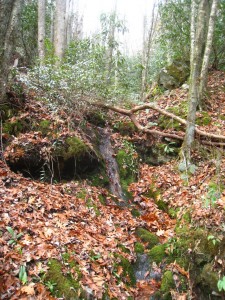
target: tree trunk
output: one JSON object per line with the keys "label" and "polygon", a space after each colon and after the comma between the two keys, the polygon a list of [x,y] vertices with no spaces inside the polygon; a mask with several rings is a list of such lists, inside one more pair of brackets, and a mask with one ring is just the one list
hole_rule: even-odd
{"label": "tree trunk", "polygon": [[115,46],[115,38],[116,20],[116,11],[114,11],[109,17],[109,32],[108,36],[107,45],[106,64],[106,80],[109,84],[111,81],[112,70],[113,58],[113,53]]}
{"label": "tree trunk", "polygon": [[[187,120],[187,124],[185,136],[182,148],[183,156],[184,161],[187,167],[187,169],[191,162],[191,151],[194,140],[195,127],[196,113],[196,109],[199,102],[199,91],[198,89],[200,77],[200,73],[202,62],[201,53],[202,55],[204,44],[204,34],[205,30],[204,26],[205,20],[205,11],[204,9],[206,0],[201,0],[199,6],[198,14],[197,19],[193,17],[193,14],[195,14],[195,5],[192,1],[192,15],[191,21],[195,23],[191,25],[191,39],[195,38],[191,42],[191,64],[190,68],[191,68],[190,80],[189,101],[188,113]],[[194,34],[193,28],[196,32]]]}
{"label": "tree trunk", "polygon": [[0,0],[0,103],[4,102],[6,87],[8,81],[8,77],[10,68],[10,62],[12,58],[14,46],[13,41],[13,33],[16,27],[17,22],[21,4],[21,0]]}
{"label": "tree trunk", "polygon": [[58,0],[56,0],[55,19],[55,23],[54,42],[55,54],[59,59],[60,61],[63,57],[65,48],[66,40],[66,28],[65,24],[66,10],[66,1]]}
{"label": "tree trunk", "polygon": [[[191,53],[190,57],[191,65],[190,85],[189,96],[189,103],[187,120],[187,124],[185,136],[182,148],[183,154],[183,158],[187,168],[191,162],[191,151],[194,140],[195,127],[196,111],[197,105],[199,105],[203,95],[205,88],[207,80],[207,74],[209,63],[209,59],[212,46],[212,42],[214,29],[215,20],[217,9],[218,4],[218,0],[213,0],[210,15],[207,11],[207,0],[200,0],[197,17],[197,23],[195,18],[196,8],[196,4],[195,0],[192,0],[192,4],[191,31]],[[202,60],[202,55],[204,52],[204,57]],[[209,20],[205,19],[209,17]]]}
{"label": "tree trunk", "polygon": [[203,101],[203,97],[205,92],[207,83],[207,79],[209,64],[210,54],[212,50],[212,46],[214,30],[216,17],[217,10],[218,4],[218,0],[213,0],[210,16],[209,21],[207,37],[207,40],[204,54],[202,66],[200,77],[199,96],[199,101],[201,102]]}
{"label": "tree trunk", "polygon": [[[157,23],[157,16],[155,16],[156,5],[154,4],[153,8],[152,9],[151,23],[147,34],[147,40],[145,36],[146,34],[144,33],[143,53],[142,64],[144,68],[143,67],[142,74],[142,80],[141,95],[141,99],[143,99],[145,91],[146,91],[149,67],[150,58],[151,54],[151,50],[154,36],[155,32],[155,28]],[[144,23],[144,31],[146,31],[147,23],[145,18]]]}
{"label": "tree trunk", "polygon": [[39,0],[38,3],[38,52],[40,63],[42,66],[45,56],[45,46],[44,42],[45,38],[45,4],[46,6],[45,0]]}

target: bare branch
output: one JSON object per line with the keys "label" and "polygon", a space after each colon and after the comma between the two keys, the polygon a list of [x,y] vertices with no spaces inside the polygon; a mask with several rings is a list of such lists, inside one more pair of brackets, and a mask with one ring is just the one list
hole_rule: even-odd
{"label": "bare branch", "polygon": [[[147,133],[157,136],[166,137],[174,139],[183,140],[184,138],[184,134],[179,134],[163,132],[154,129],[150,129],[147,127],[142,126],[138,121],[135,114],[136,113],[143,110],[150,109],[154,110],[160,113],[161,114],[166,116],[177,121],[181,124],[187,126],[188,122],[185,120],[172,113],[167,111],[168,110],[163,109],[156,104],[154,103],[148,103],[138,106],[136,106],[128,110],[123,108],[118,107],[100,103],[91,103],[92,105],[107,109],[129,117],[138,130]],[[225,136],[206,132],[207,131],[200,130],[196,124],[195,127],[195,133],[199,136],[204,138],[206,137],[212,139],[210,140],[216,139],[214,140],[225,141]],[[224,143],[217,142],[213,141],[207,142],[209,141],[202,141],[204,140],[200,141],[205,144],[219,145],[224,146]]]}

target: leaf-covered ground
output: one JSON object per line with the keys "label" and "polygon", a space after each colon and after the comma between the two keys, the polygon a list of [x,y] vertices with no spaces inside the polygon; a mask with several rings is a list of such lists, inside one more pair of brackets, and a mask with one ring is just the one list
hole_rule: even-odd
{"label": "leaf-covered ground", "polygon": [[[225,192],[224,188],[225,162],[223,148],[208,148],[196,143],[194,155],[195,172],[183,178],[179,167],[179,161],[177,157],[162,165],[156,166],[141,163],[137,182],[131,184],[129,189],[132,193],[128,206],[119,206],[115,204],[113,196],[105,189],[91,186],[87,181],[72,181],[64,183],[51,184],[33,180],[12,172],[2,159],[0,165],[0,299],[55,299],[50,292],[49,286],[44,283],[44,275],[49,268],[48,261],[54,258],[62,262],[64,274],[69,272],[76,277],[76,270],[68,266],[63,259],[65,253],[69,253],[70,258],[81,271],[80,290],[91,291],[95,299],[102,299],[106,291],[109,299],[129,299],[129,295],[135,299],[148,299],[160,286],[160,282],[150,281],[140,281],[135,285],[131,285],[131,279],[121,263],[121,256],[132,263],[136,260],[134,245],[139,239],[135,233],[137,228],[143,227],[158,236],[162,244],[174,236],[174,228],[177,221],[183,221],[182,217],[187,213],[191,216],[190,228],[201,226],[223,238],[225,227]],[[209,132],[224,134],[225,130],[224,104],[225,96],[225,77],[223,72],[214,72],[209,79],[209,97],[206,109],[207,113],[198,112],[199,126]],[[11,122],[35,119],[38,124],[42,119],[49,120],[52,130],[64,130],[59,135],[71,134],[74,129],[70,129],[68,117],[62,110],[55,113],[28,95],[21,113],[11,118]],[[44,136],[36,131],[20,133],[15,138],[5,132],[1,138],[9,144],[4,150],[5,158],[12,156],[16,159],[25,153],[16,153],[14,145],[18,143],[36,143],[46,148],[50,147],[48,135]],[[165,109],[178,107],[178,112],[186,109],[187,90],[178,89],[159,97],[158,104]],[[154,127],[160,118],[157,112],[148,111],[140,113],[139,120]],[[136,143],[146,141],[153,144],[153,139],[145,135],[140,135],[136,132],[131,136],[123,137]],[[118,133],[113,135],[114,143],[120,144],[122,138]],[[160,199],[168,206],[164,212],[157,204]],[[174,128],[173,124],[164,130],[179,132],[180,128]],[[188,278],[188,272],[177,266],[177,272],[183,272]],[[225,261],[220,261],[222,273],[224,272]],[[140,216],[133,216],[134,209],[140,211]],[[187,299],[185,294],[180,298],[175,292],[177,299]],[[117,120],[124,121],[123,117],[117,116]]]}

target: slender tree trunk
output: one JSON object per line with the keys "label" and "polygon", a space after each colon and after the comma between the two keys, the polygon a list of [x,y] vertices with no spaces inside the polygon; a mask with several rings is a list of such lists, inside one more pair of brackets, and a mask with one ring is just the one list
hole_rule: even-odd
{"label": "slender tree trunk", "polygon": [[45,4],[46,6],[45,0],[39,0],[38,3],[38,51],[40,63],[42,66],[45,56],[45,43],[44,45],[45,37]]}
{"label": "slender tree trunk", "polygon": [[[144,68],[142,72],[142,84],[141,95],[141,99],[143,99],[144,93],[146,91],[149,68],[149,64],[151,55],[152,45],[154,37],[156,25],[157,23],[157,16],[155,16],[156,5],[154,4],[153,8],[152,9],[151,23],[148,31],[147,40],[145,40],[145,35],[144,33],[143,58],[143,64]],[[146,23],[145,20],[144,23]]]}
{"label": "slender tree trunk", "polygon": [[196,20],[197,6],[196,1],[192,1],[191,6],[191,23],[190,34],[191,44],[190,61],[190,65],[194,64],[193,63],[193,59],[195,43],[196,33]]}
{"label": "slender tree trunk", "polygon": [[[204,9],[206,0],[201,0],[199,5],[199,9],[198,13],[197,22],[193,15],[191,21],[195,23],[191,25],[191,38],[195,40],[191,40],[191,63],[190,87],[189,94],[189,103],[187,120],[187,124],[185,136],[182,148],[183,156],[184,161],[187,167],[187,169],[191,162],[191,151],[194,140],[195,127],[196,113],[196,109],[199,102],[199,91],[198,89],[200,77],[201,63],[202,65],[201,53],[203,52],[204,40],[204,31],[205,11]],[[192,2],[192,14],[194,14],[195,5]],[[193,28],[195,28],[195,33],[193,33]]]}
{"label": "slender tree trunk", "polygon": [[20,10],[21,4],[21,0],[0,0],[0,103],[4,102],[5,91],[9,73],[10,65],[10,61],[12,58],[14,46],[13,41],[13,33],[16,27],[18,20],[18,15]]}
{"label": "slender tree trunk", "polygon": [[109,32],[107,44],[108,48],[107,47],[106,62],[106,80],[109,84],[111,80],[112,71],[113,57],[113,53],[115,46],[115,38],[116,20],[116,10],[110,15],[109,26]]}
{"label": "slender tree trunk", "polygon": [[218,0],[213,0],[211,11],[209,19],[208,31],[207,36],[207,40],[204,54],[201,72],[200,77],[199,96],[199,101],[201,102],[203,101],[203,97],[205,92],[207,83],[207,79],[209,64],[210,54],[212,50],[212,46],[214,30],[216,17],[218,4]]}
{"label": "slender tree trunk", "polygon": [[56,0],[55,19],[55,26],[54,39],[55,55],[61,60],[63,57],[65,48],[66,40],[66,28],[65,24],[66,10],[66,6],[67,2],[65,1],[60,0]]}

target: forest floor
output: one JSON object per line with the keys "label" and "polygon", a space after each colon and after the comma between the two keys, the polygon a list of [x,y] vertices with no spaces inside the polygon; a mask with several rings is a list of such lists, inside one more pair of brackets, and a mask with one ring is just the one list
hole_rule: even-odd
{"label": "forest floor", "polygon": [[[48,146],[48,138],[37,131],[25,131],[14,136],[4,132],[4,123],[2,136],[4,157],[0,164],[0,299],[56,299],[56,288],[57,280],[48,279],[48,270],[57,260],[60,264],[63,281],[69,273],[71,281],[77,281],[76,298],[72,298],[69,291],[65,299],[81,299],[89,294],[96,299],[149,299],[161,286],[162,269],[160,263],[155,265],[155,273],[159,273],[160,280],[141,280],[133,283],[129,268],[136,259],[135,245],[141,242],[144,246],[144,252],[148,252],[148,242],[136,235],[138,228],[144,228],[158,238],[158,243],[165,244],[176,236],[175,228],[185,223],[186,228],[202,228],[215,243],[224,241],[225,223],[225,159],[223,147],[204,146],[197,142],[193,154],[194,172],[185,176],[179,169],[179,156],[173,156],[173,143],[164,145],[171,154],[170,161],[154,166],[140,161],[137,181],[128,186],[131,195],[126,206],[119,206],[114,202],[115,197],[102,187],[92,186],[88,180],[63,182],[52,184],[29,178],[25,178],[22,174],[13,172],[5,162],[9,156],[15,160],[23,154],[15,151],[15,145],[22,142]],[[223,72],[213,72],[209,78],[209,90],[206,112],[198,112],[199,128],[212,133],[225,135],[225,77]],[[16,116],[11,117],[10,122],[14,124],[23,118],[49,119],[51,126],[61,126],[62,135],[71,134],[65,115],[60,111],[58,116],[28,94],[21,110]],[[195,296],[191,288],[192,284],[189,269],[175,262],[166,265],[166,270],[172,270],[174,280],[178,282],[178,275],[183,274],[189,284],[187,291],[179,291],[176,285],[170,295],[171,299],[185,300]],[[183,89],[175,89],[168,94],[159,96],[157,104],[164,109],[180,107],[180,113],[187,99],[187,91]],[[153,144],[157,142],[145,134],[134,132],[132,136],[122,136],[117,132],[112,134],[115,142],[120,143],[121,139],[138,142],[145,141]],[[137,116],[143,125],[157,123],[160,117],[158,112],[144,111]],[[225,275],[225,260],[218,255],[213,258],[220,279]],[[160,130],[182,132],[182,127],[176,128],[172,127]],[[117,114],[115,120],[126,121],[124,117]],[[165,203],[164,209],[160,207],[159,202]],[[223,297],[216,291],[218,298]],[[134,216],[136,209],[140,213]]]}

